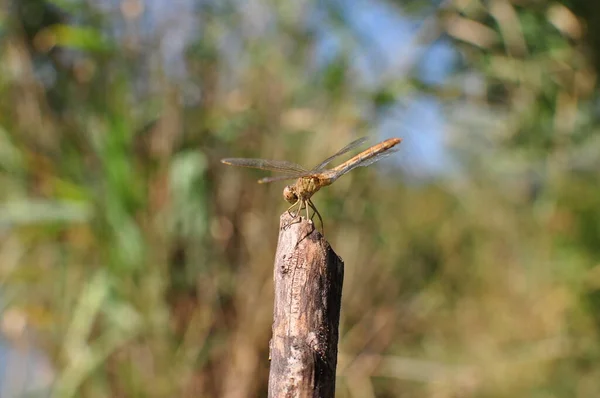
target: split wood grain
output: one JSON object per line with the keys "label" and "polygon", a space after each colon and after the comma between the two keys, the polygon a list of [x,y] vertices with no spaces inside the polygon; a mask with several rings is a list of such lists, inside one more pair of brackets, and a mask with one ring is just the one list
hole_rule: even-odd
{"label": "split wood grain", "polygon": [[274,267],[274,288],[275,288],[273,333],[270,345],[270,353],[269,398],[314,397],[333,398],[335,394],[335,385],[339,324],[344,267],[342,259],[332,250],[330,245],[312,223],[302,218],[289,225],[291,218],[287,212],[280,217],[280,232]]}

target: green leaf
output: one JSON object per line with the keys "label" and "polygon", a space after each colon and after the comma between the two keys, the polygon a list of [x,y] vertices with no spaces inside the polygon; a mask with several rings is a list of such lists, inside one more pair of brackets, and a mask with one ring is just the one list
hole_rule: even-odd
{"label": "green leaf", "polygon": [[107,42],[97,30],[90,28],[61,24],[57,24],[48,28],[51,34],[53,35],[56,45],[64,47],[89,51],[105,52],[109,50],[110,46]]}

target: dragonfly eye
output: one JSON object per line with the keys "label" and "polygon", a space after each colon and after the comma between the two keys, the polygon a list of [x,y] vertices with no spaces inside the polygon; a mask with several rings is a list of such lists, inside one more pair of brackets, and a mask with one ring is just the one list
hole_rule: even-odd
{"label": "dragonfly eye", "polygon": [[288,202],[293,204],[297,202],[298,201],[298,197],[295,192],[295,187],[293,186],[286,186],[284,189],[283,193],[284,199]]}

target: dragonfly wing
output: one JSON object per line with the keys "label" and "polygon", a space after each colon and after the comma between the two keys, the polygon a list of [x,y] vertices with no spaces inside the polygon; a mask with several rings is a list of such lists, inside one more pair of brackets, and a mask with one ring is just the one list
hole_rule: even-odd
{"label": "dragonfly wing", "polygon": [[311,170],[314,172],[318,172],[323,170],[327,164],[328,164],[337,157],[342,155],[355,148],[361,145],[367,141],[368,137],[362,137],[352,142],[343,148],[333,155],[329,157],[322,162]]}
{"label": "dragonfly wing", "polygon": [[226,158],[221,160],[222,163],[235,166],[253,168],[279,172],[284,172],[290,175],[295,176],[301,174],[308,173],[308,170],[299,165],[292,162],[285,161],[271,160],[252,158]]}
{"label": "dragonfly wing", "polygon": [[311,173],[304,173],[306,174],[287,175],[283,175],[271,177],[266,177],[259,180],[258,179],[258,183],[262,184],[263,183],[267,183],[286,180],[296,179],[302,177],[306,175],[311,175]]}

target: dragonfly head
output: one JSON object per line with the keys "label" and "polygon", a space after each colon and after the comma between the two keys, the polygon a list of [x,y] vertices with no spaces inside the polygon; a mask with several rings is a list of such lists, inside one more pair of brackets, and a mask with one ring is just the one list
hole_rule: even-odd
{"label": "dragonfly head", "polygon": [[296,203],[298,201],[298,197],[296,193],[296,190],[294,185],[290,185],[285,187],[283,193],[284,199],[288,202],[292,204]]}

